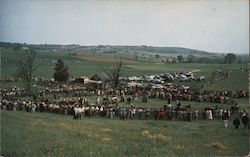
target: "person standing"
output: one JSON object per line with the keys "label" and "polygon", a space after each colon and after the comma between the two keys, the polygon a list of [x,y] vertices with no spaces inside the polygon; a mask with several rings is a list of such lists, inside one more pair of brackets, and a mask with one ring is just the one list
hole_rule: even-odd
{"label": "person standing", "polygon": [[196,108],[195,113],[195,119],[198,120],[199,116],[198,110]]}
{"label": "person standing", "polygon": [[221,120],[223,117],[223,109],[221,107],[219,110],[219,119]]}
{"label": "person standing", "polygon": [[244,128],[245,130],[249,122],[249,118],[247,113],[244,113],[241,119],[243,124],[244,124]]}
{"label": "person standing", "polygon": [[235,117],[234,121],[233,122],[234,125],[236,129],[238,129],[240,124],[240,121],[238,117]]}
{"label": "person standing", "polygon": [[227,111],[225,109],[224,112],[223,119],[225,128],[229,127],[228,126],[229,115]]}
{"label": "person standing", "polygon": [[211,120],[213,119],[212,111],[210,110],[208,110],[208,119]]}

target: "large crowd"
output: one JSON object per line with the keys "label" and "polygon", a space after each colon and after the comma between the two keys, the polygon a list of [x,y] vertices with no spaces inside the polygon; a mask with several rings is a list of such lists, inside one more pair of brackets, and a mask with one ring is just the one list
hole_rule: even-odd
{"label": "large crowd", "polygon": [[[1,109],[13,111],[39,112],[45,112],[61,114],[66,115],[71,115],[75,117],[73,118],[79,119],[83,116],[89,116],[87,117],[98,116],[112,118],[118,117],[121,119],[157,119],[182,120],[203,119],[223,119],[224,114],[227,113],[230,117],[232,110],[225,109],[219,108],[204,108],[204,111],[199,111],[196,109],[192,110],[190,105],[184,106],[177,102],[179,104],[172,105],[170,104],[164,105],[160,108],[145,108],[137,107],[132,103],[126,106],[121,106],[117,105],[115,101],[104,98],[101,101],[99,97],[95,103],[91,103],[86,99],[80,97],[77,99],[65,99],[61,101],[57,102],[51,102],[47,100],[37,101],[29,100],[29,101],[13,99],[12,100],[4,99],[1,100]],[[243,111],[238,111],[241,115],[245,113],[244,109]]]}
{"label": "large crowd", "polygon": [[[140,96],[145,96],[150,99],[158,98],[161,99],[167,99],[169,103],[169,101],[175,100],[196,101],[200,102],[223,103],[228,103],[231,98],[236,98],[249,97],[249,92],[244,90],[240,91],[208,91],[193,89],[187,89],[181,86],[165,86],[164,88],[140,87],[133,87],[123,86],[118,90],[113,91],[113,88],[97,89],[89,89],[84,86],[74,85],[67,85],[52,87],[46,87],[42,89],[35,95],[33,95],[35,98],[39,96],[42,97],[46,97],[46,95],[54,95],[55,97],[66,96],[85,96],[98,95],[96,96],[111,95],[120,96],[123,101],[125,96],[131,96],[131,98],[135,99]],[[25,90],[23,88],[19,88],[15,87],[16,88],[1,88],[0,93],[2,97],[19,96],[23,94]]]}
{"label": "large crowd", "polygon": [[[128,119],[139,119],[143,120],[147,119],[164,120],[179,120],[188,121],[205,119],[203,120],[219,119],[228,120],[232,114],[237,114],[239,119],[249,119],[246,110],[239,110],[239,105],[235,102],[231,108],[222,108],[217,105],[214,107],[204,107],[204,110],[198,110],[189,105],[182,105],[181,100],[217,103],[228,103],[233,98],[248,97],[248,91],[204,91],[191,89],[187,89],[177,86],[171,86],[163,88],[149,88],[145,89],[140,87],[123,87],[119,90],[113,91],[111,87],[105,90],[99,89],[87,89],[86,87],[77,85],[66,85],[58,87],[47,87],[42,89],[37,95],[33,95],[33,99],[25,100],[16,98],[24,93],[24,89],[17,88],[7,89],[4,88],[0,90],[2,98],[0,105],[1,110],[34,112],[46,112],[64,115],[71,115],[75,119],[80,119],[84,116],[89,117],[97,116],[111,118],[118,118],[123,120]],[[159,108],[154,107],[146,108],[138,107],[133,103],[139,96],[143,96],[147,99],[163,99],[167,102]],[[93,95],[97,96],[96,102],[91,102],[84,96],[89,96]],[[70,98],[60,100],[59,98],[65,96]],[[47,98],[52,95],[54,96],[54,100]],[[120,105],[121,103],[127,101],[127,105]]]}

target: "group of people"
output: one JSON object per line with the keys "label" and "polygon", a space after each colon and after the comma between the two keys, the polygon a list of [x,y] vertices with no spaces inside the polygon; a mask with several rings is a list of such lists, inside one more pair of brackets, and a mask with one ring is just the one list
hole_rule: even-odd
{"label": "group of people", "polygon": [[[0,89],[1,95],[2,97],[0,105],[1,109],[6,110],[15,111],[19,110],[29,112],[44,112],[55,113],[65,115],[71,115],[75,119],[80,119],[84,116],[89,117],[98,116],[111,118],[128,119],[135,119],[176,120],[191,121],[201,119],[207,120],[218,119],[224,120],[225,127],[227,127],[230,116],[235,113],[238,115],[233,123],[237,129],[241,123],[246,127],[250,121],[245,110],[239,110],[237,104],[231,108],[221,108],[217,106],[213,108],[209,107],[204,107],[204,110],[198,110],[188,105],[185,106],[180,103],[183,100],[189,101],[208,102],[220,104],[229,102],[233,98],[247,97],[249,96],[247,91],[204,91],[193,89],[186,89],[180,86],[173,85],[162,88],[149,88],[123,86],[114,91],[112,88],[98,89],[89,89],[84,86],[80,86],[75,84],[70,84],[68,85],[63,85],[52,87],[46,87],[40,90],[38,95],[33,95],[33,99],[23,100],[20,97],[24,91],[24,89],[15,87],[10,89],[6,88]],[[140,96],[144,96],[148,99],[153,99],[157,98],[166,100],[166,104],[160,108],[152,107],[146,108],[134,106],[133,102]],[[93,95],[97,96],[97,100],[91,103],[88,99],[84,98],[84,96],[93,96]],[[75,97],[73,98],[59,100],[59,98],[64,96],[69,97]],[[127,102],[126,106],[120,104],[125,101],[125,97]],[[172,104],[170,103],[176,100],[176,104]],[[48,97],[53,95],[54,100]]]}
{"label": "group of people", "polygon": [[[39,112],[46,112],[59,114],[64,115],[71,115],[75,119],[80,119],[84,116],[89,117],[97,116],[111,118],[111,119],[118,118],[123,120],[127,119],[131,120],[134,119],[147,120],[145,119],[166,120],[181,120],[185,121],[200,120],[205,120],[220,119],[225,121],[225,127],[227,127],[229,119],[233,112],[229,109],[225,109],[217,107],[213,108],[205,107],[203,111],[191,108],[191,105],[181,105],[180,101],[176,101],[176,105],[166,104],[159,108],[147,108],[137,107],[132,103],[126,106],[122,106],[114,102],[113,98],[103,97],[102,101],[99,96],[95,103],[91,103],[88,99],[80,97],[76,99],[71,98],[69,99],[64,99],[60,101],[50,101],[46,99],[39,101],[32,100],[10,99],[2,99],[0,105],[1,109],[5,110],[14,111]],[[248,122],[248,116],[245,110],[243,110],[236,113],[240,118],[244,117],[242,122],[245,126],[247,118],[247,124]],[[233,124],[238,125],[239,121],[235,120]]]}
{"label": "group of people", "polygon": [[[127,96],[131,97],[131,100],[135,100],[138,97],[143,96],[149,99],[159,98],[160,99],[166,99],[169,103],[176,100],[191,101],[203,102],[218,103],[228,103],[233,98],[249,97],[248,91],[206,91],[195,89],[190,89],[192,88],[187,89],[181,86],[173,85],[167,85],[162,88],[153,88],[149,86],[147,87],[138,87],[136,86],[132,87],[124,85],[118,89],[114,91],[111,87],[107,87],[99,89],[90,89],[84,85],[74,84],[69,84],[67,85],[62,85],[42,88],[37,94],[33,94],[33,98],[35,99],[39,97],[44,98],[48,97],[49,95],[53,95],[55,99],[65,96],[73,96],[73,97],[93,95],[100,96],[109,95],[113,95],[121,97],[120,101],[124,101],[124,98]],[[2,98],[8,97],[12,97],[19,96],[24,93],[25,90],[20,88],[15,87],[10,89],[8,88],[1,88],[0,91]]]}
{"label": "group of people", "polygon": [[17,96],[21,96],[22,94],[23,92],[24,94],[25,89],[23,88],[14,87],[12,88],[0,88],[0,93],[2,97],[8,97]]}
{"label": "group of people", "polygon": [[244,127],[245,130],[248,126],[248,129],[250,129],[249,126],[250,128],[249,124],[249,120],[248,113],[245,113],[239,116],[236,116],[234,120],[233,119],[233,123],[236,129],[238,129],[241,123],[241,121]]}

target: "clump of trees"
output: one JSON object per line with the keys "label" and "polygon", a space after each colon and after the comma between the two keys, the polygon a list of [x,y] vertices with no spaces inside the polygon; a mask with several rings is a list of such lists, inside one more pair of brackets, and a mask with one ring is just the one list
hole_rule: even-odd
{"label": "clump of trees", "polygon": [[235,63],[236,59],[237,59],[236,55],[232,53],[228,53],[224,58],[224,63]]}
{"label": "clump of trees", "polygon": [[60,82],[66,82],[69,78],[68,67],[64,65],[64,62],[60,59],[59,58],[56,64],[55,65],[55,69],[54,67],[55,72],[53,76],[54,76],[54,80]]}
{"label": "clump of trees", "polygon": [[178,62],[183,62],[184,60],[183,56],[182,55],[178,55],[177,58]]}
{"label": "clump of trees", "polygon": [[[189,55],[185,57],[181,56],[183,55],[178,55],[176,58],[179,63],[230,63],[228,64],[232,63],[236,63],[237,61],[237,57],[236,55],[232,53],[229,53],[223,57],[221,56],[222,57],[216,56],[210,56],[212,57],[206,56],[201,56]],[[238,63],[242,62],[240,61],[242,60],[238,59]]]}

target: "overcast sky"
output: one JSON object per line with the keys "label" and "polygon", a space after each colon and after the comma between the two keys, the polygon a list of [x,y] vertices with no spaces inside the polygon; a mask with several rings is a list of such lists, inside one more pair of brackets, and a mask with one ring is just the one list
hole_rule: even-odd
{"label": "overcast sky", "polygon": [[137,45],[168,46],[183,47],[204,50],[212,52],[235,53],[249,53],[249,0],[189,0],[135,1],[119,1],[103,0],[95,1],[91,0],[87,1],[62,1],[50,0],[46,1],[42,0],[25,1],[19,0],[14,1],[10,0],[0,0],[0,41],[13,42],[43,44],[56,44],[105,45]]}

